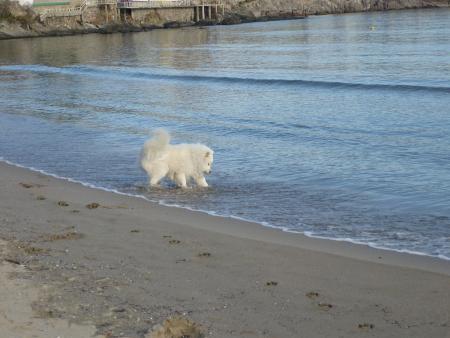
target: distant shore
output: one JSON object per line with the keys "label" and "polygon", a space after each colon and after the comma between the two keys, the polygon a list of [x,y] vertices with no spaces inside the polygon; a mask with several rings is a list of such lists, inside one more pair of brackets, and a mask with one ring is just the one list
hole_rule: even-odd
{"label": "distant shore", "polygon": [[123,23],[117,22],[100,25],[84,24],[80,24],[74,27],[57,27],[41,25],[30,25],[31,29],[25,29],[19,25],[15,24],[2,24],[0,21],[0,40],[42,37],[65,36],[89,34],[95,33],[100,34],[126,33],[152,31],[150,30],[161,29],[191,27],[200,27],[218,25],[232,25],[255,22],[262,22],[282,20],[290,20],[305,19],[305,16],[300,16],[272,17],[268,16],[253,18],[255,17],[247,17],[240,15],[229,15],[226,20],[219,22],[215,21],[193,22],[184,23],[178,22],[168,22],[162,25]]}
{"label": "distant shore", "polygon": [[[0,162],[0,245],[0,271],[9,274],[8,293],[22,292],[21,303],[1,302],[0,310],[9,320],[0,321],[3,331],[20,336],[27,332],[49,335],[54,327],[68,327],[64,322],[76,323],[75,331],[107,336],[145,337],[154,325],[171,316],[183,316],[199,324],[207,337],[248,337],[264,335],[278,337],[335,337],[337,332],[344,337],[445,337],[450,325],[448,315],[449,308],[450,262],[433,258],[373,249],[365,246],[310,238],[260,226],[256,224],[158,205],[141,199],[90,188]],[[37,319],[26,321],[24,313]],[[19,307],[30,308],[27,312],[20,311]]]}
{"label": "distant shore", "polygon": [[78,27],[68,28],[42,27],[37,30],[24,30],[19,27],[9,27],[7,32],[1,30],[1,24],[0,27],[0,40],[42,37],[65,36],[89,34],[93,33],[98,34],[128,33],[135,32],[143,32],[158,29],[178,28],[189,27],[200,27],[216,25],[228,25],[235,24],[281,20],[288,20],[303,19],[306,17],[291,17],[281,18],[261,17],[263,18],[251,19],[237,18],[238,21],[231,21],[227,23],[210,22],[190,23],[169,22],[162,26],[148,25],[140,25],[129,23],[114,23],[96,26],[92,25],[79,25]]}
{"label": "distant shore", "polygon": [[333,7],[317,7],[312,6],[308,10],[304,10],[302,14],[292,11],[279,11],[269,10],[265,11],[260,8],[256,11],[251,6],[255,1],[248,2],[247,6],[237,7],[227,11],[223,18],[219,20],[214,20],[195,22],[187,22],[169,21],[158,24],[114,21],[109,23],[97,24],[79,22],[69,25],[48,25],[43,23],[36,17],[28,22],[24,23],[22,19],[16,20],[5,20],[0,17],[0,40],[24,38],[78,35],[94,33],[103,34],[119,33],[140,32],[158,29],[198,26],[223,25],[231,25],[245,23],[284,20],[303,19],[311,15],[342,14],[361,12],[383,11],[409,9],[440,8],[449,8],[450,4],[447,0],[426,1],[412,0],[405,1],[399,0],[392,2],[391,8],[386,6],[383,1],[374,3],[373,7],[365,10],[357,0],[354,4],[348,4],[343,7],[337,4]]}

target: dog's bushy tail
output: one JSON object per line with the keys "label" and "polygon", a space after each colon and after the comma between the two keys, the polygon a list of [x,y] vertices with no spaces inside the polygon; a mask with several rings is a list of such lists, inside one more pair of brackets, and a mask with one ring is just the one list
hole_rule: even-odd
{"label": "dog's bushy tail", "polygon": [[165,150],[170,141],[170,134],[164,129],[158,129],[153,132],[153,137],[147,141],[145,143],[142,149],[141,154],[141,163],[145,160],[153,160],[159,157],[161,153]]}

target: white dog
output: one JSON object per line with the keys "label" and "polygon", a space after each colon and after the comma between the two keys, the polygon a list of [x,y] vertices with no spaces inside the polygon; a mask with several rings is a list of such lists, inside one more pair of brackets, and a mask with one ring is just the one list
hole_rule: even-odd
{"label": "white dog", "polygon": [[162,178],[167,177],[176,183],[179,187],[186,188],[188,183],[193,179],[199,187],[209,187],[203,174],[210,174],[213,160],[213,151],[207,146],[200,144],[180,144],[174,145],[170,144],[170,136],[166,130],[159,129],[154,132],[153,138],[146,141],[142,149],[140,160],[142,168],[146,171],[150,178],[150,186],[157,186]]}

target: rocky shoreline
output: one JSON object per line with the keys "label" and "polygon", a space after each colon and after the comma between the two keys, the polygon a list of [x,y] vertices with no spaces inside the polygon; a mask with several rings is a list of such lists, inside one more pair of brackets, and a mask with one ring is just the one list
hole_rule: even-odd
{"label": "rocky shoreline", "polygon": [[95,25],[87,23],[69,26],[51,26],[40,23],[36,23],[23,27],[21,24],[0,22],[0,40],[24,38],[77,35],[94,33],[101,34],[140,32],[157,29],[178,28],[194,26],[229,25],[254,22],[281,20],[304,19],[306,16],[296,16],[272,17],[268,16],[258,17],[252,17],[236,14],[230,14],[221,21],[207,21],[183,23],[174,21],[164,23],[163,25],[141,24],[114,22],[101,25]]}
{"label": "rocky shoreline", "polygon": [[[279,3],[274,0],[228,0],[226,13],[220,19],[195,22],[191,21],[187,22],[169,21],[156,24],[137,22],[126,22],[116,21],[97,25],[79,21],[68,24],[49,24],[41,21],[38,15],[30,9],[22,8],[16,4],[7,16],[3,13],[0,5],[0,40],[5,39],[76,35],[94,33],[106,34],[115,33],[142,32],[155,29],[176,28],[191,26],[226,25],[263,21],[301,19],[311,15],[335,14],[370,11],[379,11],[403,9],[436,8],[448,8],[450,3],[446,0],[427,1],[415,0],[371,0],[365,1],[353,0],[349,1],[333,0],[325,2],[304,2],[297,0],[292,0]],[[291,10],[295,6],[303,11]]]}

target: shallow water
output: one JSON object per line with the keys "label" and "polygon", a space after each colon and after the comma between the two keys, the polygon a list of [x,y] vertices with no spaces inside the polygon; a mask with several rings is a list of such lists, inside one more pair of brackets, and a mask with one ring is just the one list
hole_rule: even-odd
{"label": "shallow water", "polygon": [[[236,26],[158,30],[142,33],[80,36],[0,41],[0,157],[15,163],[108,188],[134,194],[142,194],[153,200],[249,219],[281,228],[329,238],[350,240],[375,246],[450,258],[450,30],[450,10],[440,9],[313,17],[303,20],[245,24]],[[146,190],[146,175],[138,168],[137,157],[150,129],[165,127],[171,131],[175,142],[203,142],[215,150],[214,171],[209,178],[210,188],[182,191],[165,182],[165,189]]]}

